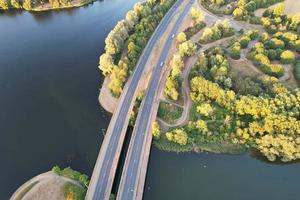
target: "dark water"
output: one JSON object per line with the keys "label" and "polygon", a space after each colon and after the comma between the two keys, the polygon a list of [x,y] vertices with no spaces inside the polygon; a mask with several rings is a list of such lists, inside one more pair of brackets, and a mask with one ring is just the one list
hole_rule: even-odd
{"label": "dark water", "polygon": [[[36,15],[25,12],[6,14],[0,14],[0,154],[1,161],[0,168],[0,200],[7,200],[16,188],[30,178],[42,172],[49,170],[53,165],[58,164],[64,167],[68,166],[91,175],[102,139],[102,130],[107,127],[110,116],[99,107],[97,100],[98,91],[102,81],[97,68],[98,57],[103,50],[104,40],[107,34],[119,19],[123,18],[126,12],[137,0],[106,0],[81,8],[58,12],[47,12]],[[253,159],[249,155],[237,156],[230,156],[206,154],[188,154],[180,155],[161,152],[153,148],[150,160],[145,193],[145,200],[192,200],[196,199],[219,200],[241,200],[245,199],[282,200],[298,200],[297,192],[300,185],[300,164],[282,165],[272,165]]]}

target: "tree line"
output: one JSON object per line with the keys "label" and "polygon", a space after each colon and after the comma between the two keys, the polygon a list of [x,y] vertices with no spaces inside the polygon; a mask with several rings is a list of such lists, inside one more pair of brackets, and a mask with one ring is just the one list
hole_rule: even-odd
{"label": "tree line", "polygon": [[152,0],[148,0],[144,3],[137,3],[132,10],[127,13],[126,18],[118,23],[105,40],[105,53],[100,56],[99,67],[104,76],[110,76],[109,88],[114,96],[118,97],[120,94],[127,79],[132,72],[143,50],[154,31],[163,17],[169,9],[174,4],[175,0],[166,0],[162,1]]}
{"label": "tree line", "polygon": [[44,0],[40,1],[36,0],[25,0],[22,2],[18,0],[0,0],[0,9],[4,10],[13,9],[20,9],[31,10],[35,7],[41,5],[50,4],[53,9],[69,6],[71,6],[72,0],[48,0],[50,1]]}

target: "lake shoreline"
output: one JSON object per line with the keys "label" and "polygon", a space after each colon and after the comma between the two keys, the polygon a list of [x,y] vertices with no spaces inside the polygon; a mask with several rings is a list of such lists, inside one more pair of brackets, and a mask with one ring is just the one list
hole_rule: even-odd
{"label": "lake shoreline", "polygon": [[[39,197],[43,197],[45,199],[43,200],[47,200],[47,197],[53,196],[53,195],[58,198],[64,198],[63,191],[63,187],[65,183],[69,182],[76,185],[81,187],[81,185],[76,181],[69,178],[63,177],[58,175],[51,171],[50,171],[43,173],[36,176],[32,178],[27,181],[16,190],[11,197],[10,200],[31,199],[31,198],[38,199]],[[44,191],[44,192],[40,192],[40,191]]]}
{"label": "lake shoreline", "polygon": [[15,9],[17,8],[9,8],[6,10],[2,10],[0,9],[1,12],[9,12],[11,10],[18,10],[32,12],[42,12],[58,10],[64,10],[69,9],[82,7],[92,3],[96,1],[97,0],[91,0],[79,1],[79,2],[76,0],[75,1],[70,3],[70,5],[61,6],[57,8],[53,8],[51,4],[49,3],[37,6],[32,8],[28,10],[23,8]]}

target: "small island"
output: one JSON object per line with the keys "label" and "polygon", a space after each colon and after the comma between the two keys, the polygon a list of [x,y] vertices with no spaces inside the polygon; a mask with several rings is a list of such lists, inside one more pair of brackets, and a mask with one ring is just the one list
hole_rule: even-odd
{"label": "small island", "polygon": [[3,11],[7,11],[12,9],[19,10],[24,10],[37,12],[38,11],[43,11],[61,9],[79,7],[93,2],[93,0],[48,0],[50,1],[44,0],[40,1],[34,0],[26,0],[22,1],[16,0],[0,0],[0,12]]}

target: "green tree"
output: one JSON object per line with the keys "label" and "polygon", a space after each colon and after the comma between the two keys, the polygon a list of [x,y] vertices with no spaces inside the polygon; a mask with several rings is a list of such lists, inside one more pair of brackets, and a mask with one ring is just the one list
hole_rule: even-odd
{"label": "green tree", "polygon": [[50,3],[53,9],[54,8],[55,9],[60,7],[60,5],[59,0],[49,0]]}
{"label": "green tree", "polygon": [[249,12],[254,12],[256,9],[256,2],[255,1],[251,1],[249,2],[245,5],[245,9]]}
{"label": "green tree", "polygon": [[281,57],[281,62],[287,64],[293,63],[295,60],[295,55],[292,51],[288,50],[284,51],[283,51],[280,57]]}
{"label": "green tree", "polygon": [[160,132],[160,127],[158,123],[158,122],[155,121],[152,125],[152,133],[155,139],[159,139],[160,138],[161,130]]}
{"label": "green tree", "polygon": [[186,41],[187,39],[186,34],[184,32],[180,32],[177,36],[177,41],[180,43],[182,43]]}
{"label": "green tree", "polygon": [[274,59],[275,61],[277,57],[277,53],[276,50],[272,49],[268,50],[268,58],[273,61]]}
{"label": "green tree", "polygon": [[189,40],[190,41],[183,42],[183,43],[179,45],[179,53],[182,57],[187,56],[191,56],[196,52],[197,48],[196,44]]}
{"label": "green tree", "polygon": [[196,24],[200,23],[204,21],[204,16],[202,12],[200,12],[202,11],[196,8],[194,6],[191,10],[191,16],[194,22],[194,24]]}
{"label": "green tree", "polygon": [[7,10],[9,7],[8,1],[6,0],[0,0],[0,9]]}
{"label": "green tree", "polygon": [[285,8],[284,4],[283,3],[279,3],[281,4],[276,5],[273,11],[273,14],[276,16],[280,16],[284,14]]}
{"label": "green tree", "polygon": [[26,10],[31,10],[32,9],[31,0],[24,0],[23,3],[23,8]]}
{"label": "green tree", "polygon": [[240,43],[236,42],[236,43],[233,44],[235,45],[232,45],[230,53],[231,53],[231,57],[234,59],[239,59],[240,57],[241,50],[241,46]]}
{"label": "green tree", "polygon": [[238,20],[242,20],[245,14],[243,9],[241,8],[236,8],[233,12],[233,14],[234,18]]}
{"label": "green tree", "polygon": [[244,49],[245,47],[246,49],[250,41],[251,40],[249,36],[243,36],[240,40],[241,49],[242,47]]}
{"label": "green tree", "polygon": [[102,72],[104,76],[105,76],[109,75],[112,71],[115,65],[114,65],[112,56],[109,54],[105,53],[100,56],[99,67],[99,68]]}
{"label": "green tree", "polygon": [[19,1],[17,0],[11,0],[11,6],[16,9],[21,9],[22,7]]}

